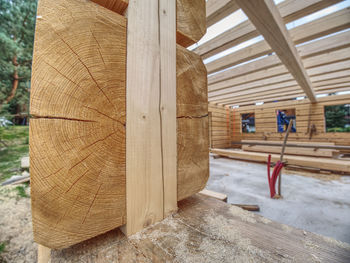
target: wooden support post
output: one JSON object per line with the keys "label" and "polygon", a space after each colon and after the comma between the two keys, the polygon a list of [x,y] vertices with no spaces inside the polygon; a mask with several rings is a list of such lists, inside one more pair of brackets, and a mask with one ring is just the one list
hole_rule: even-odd
{"label": "wooden support post", "polygon": [[51,259],[51,249],[42,245],[38,244],[38,246],[37,263],[49,263]]}
{"label": "wooden support post", "polygon": [[148,1],[130,1],[128,9],[127,66],[127,88],[126,155],[126,171],[127,175],[126,184],[127,223],[123,232],[128,235],[133,234],[147,226],[163,219],[165,215],[177,209],[176,166],[176,24],[176,5],[175,0],[152,0]]}

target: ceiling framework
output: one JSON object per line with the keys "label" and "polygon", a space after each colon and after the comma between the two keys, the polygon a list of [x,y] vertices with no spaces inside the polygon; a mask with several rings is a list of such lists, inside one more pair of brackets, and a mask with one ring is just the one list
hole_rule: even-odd
{"label": "ceiling framework", "polygon": [[[193,49],[205,60],[224,51],[227,55],[211,60],[206,65],[208,73],[208,97],[209,103],[227,106],[240,105],[238,106],[250,105],[260,102],[271,102],[296,99],[298,97],[306,97],[315,103],[317,94],[331,94],[344,91],[350,91],[350,8],[346,7],[335,12],[330,12],[311,21],[287,30],[285,24],[289,23],[343,1],[340,0],[311,0],[305,1],[285,0],[276,6],[272,0],[207,0],[207,27],[212,25],[241,8],[249,19],[243,22]],[[260,35],[264,36],[262,40],[229,53],[227,50],[254,38]]]}

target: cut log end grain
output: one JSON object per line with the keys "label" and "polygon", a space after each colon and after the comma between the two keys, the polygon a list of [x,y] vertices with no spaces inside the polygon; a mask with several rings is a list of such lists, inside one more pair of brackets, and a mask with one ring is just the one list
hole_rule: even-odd
{"label": "cut log end grain", "polygon": [[177,158],[178,168],[177,172],[178,182],[178,201],[198,192],[204,188],[207,182],[209,175],[209,138],[207,92],[207,73],[204,65],[200,57],[194,53],[178,45],[177,48]]}
{"label": "cut log end grain", "polygon": [[37,21],[33,65],[31,99],[31,113],[34,117],[30,124],[30,151],[33,228],[35,241],[51,248],[60,248],[69,246],[110,230],[125,223],[125,74],[126,52],[126,22],[125,18],[91,2],[81,0],[69,1],[40,0],[37,14],[43,17]]}
{"label": "cut log end grain", "polygon": [[203,37],[206,32],[206,0],[177,0],[177,32],[176,37],[177,43],[184,47],[187,47],[199,41]]}
{"label": "cut log end grain", "polygon": [[91,0],[94,2],[112,11],[122,15],[124,14],[128,6],[129,0]]}

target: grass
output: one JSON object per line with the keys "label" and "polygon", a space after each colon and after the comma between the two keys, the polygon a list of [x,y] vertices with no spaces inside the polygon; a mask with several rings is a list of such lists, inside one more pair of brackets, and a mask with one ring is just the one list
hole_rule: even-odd
{"label": "grass", "polygon": [[1,242],[0,245],[0,253],[4,252],[6,246],[4,242]]}
{"label": "grass", "polygon": [[0,135],[1,135],[1,139],[7,146],[0,144],[0,183],[14,175],[19,174],[21,169],[20,164],[21,157],[28,156],[29,146],[29,126],[11,126],[6,128],[2,128]]}
{"label": "grass", "polygon": [[18,196],[26,198],[29,197],[26,192],[24,187],[22,186],[18,186],[14,189],[16,189]]}

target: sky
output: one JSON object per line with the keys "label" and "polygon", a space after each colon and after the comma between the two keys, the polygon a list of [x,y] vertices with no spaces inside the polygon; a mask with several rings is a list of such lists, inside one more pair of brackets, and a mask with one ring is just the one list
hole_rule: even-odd
{"label": "sky", "polygon": [[[215,24],[211,26],[207,29],[207,32],[201,40],[197,43],[187,49],[192,50],[215,37],[236,26],[248,19],[242,10],[238,10]],[[294,21],[286,24],[287,29],[291,29],[307,23],[340,10],[346,8],[350,6],[350,0],[346,0],[339,3]],[[258,36],[226,50],[204,60],[205,64],[237,51],[251,45],[263,40],[263,36]],[[279,4],[285,0],[274,0],[275,4]],[[233,67],[239,66],[238,64]],[[317,39],[312,41],[319,40]],[[248,61],[247,63],[252,62]],[[348,92],[344,94],[350,93]]]}

